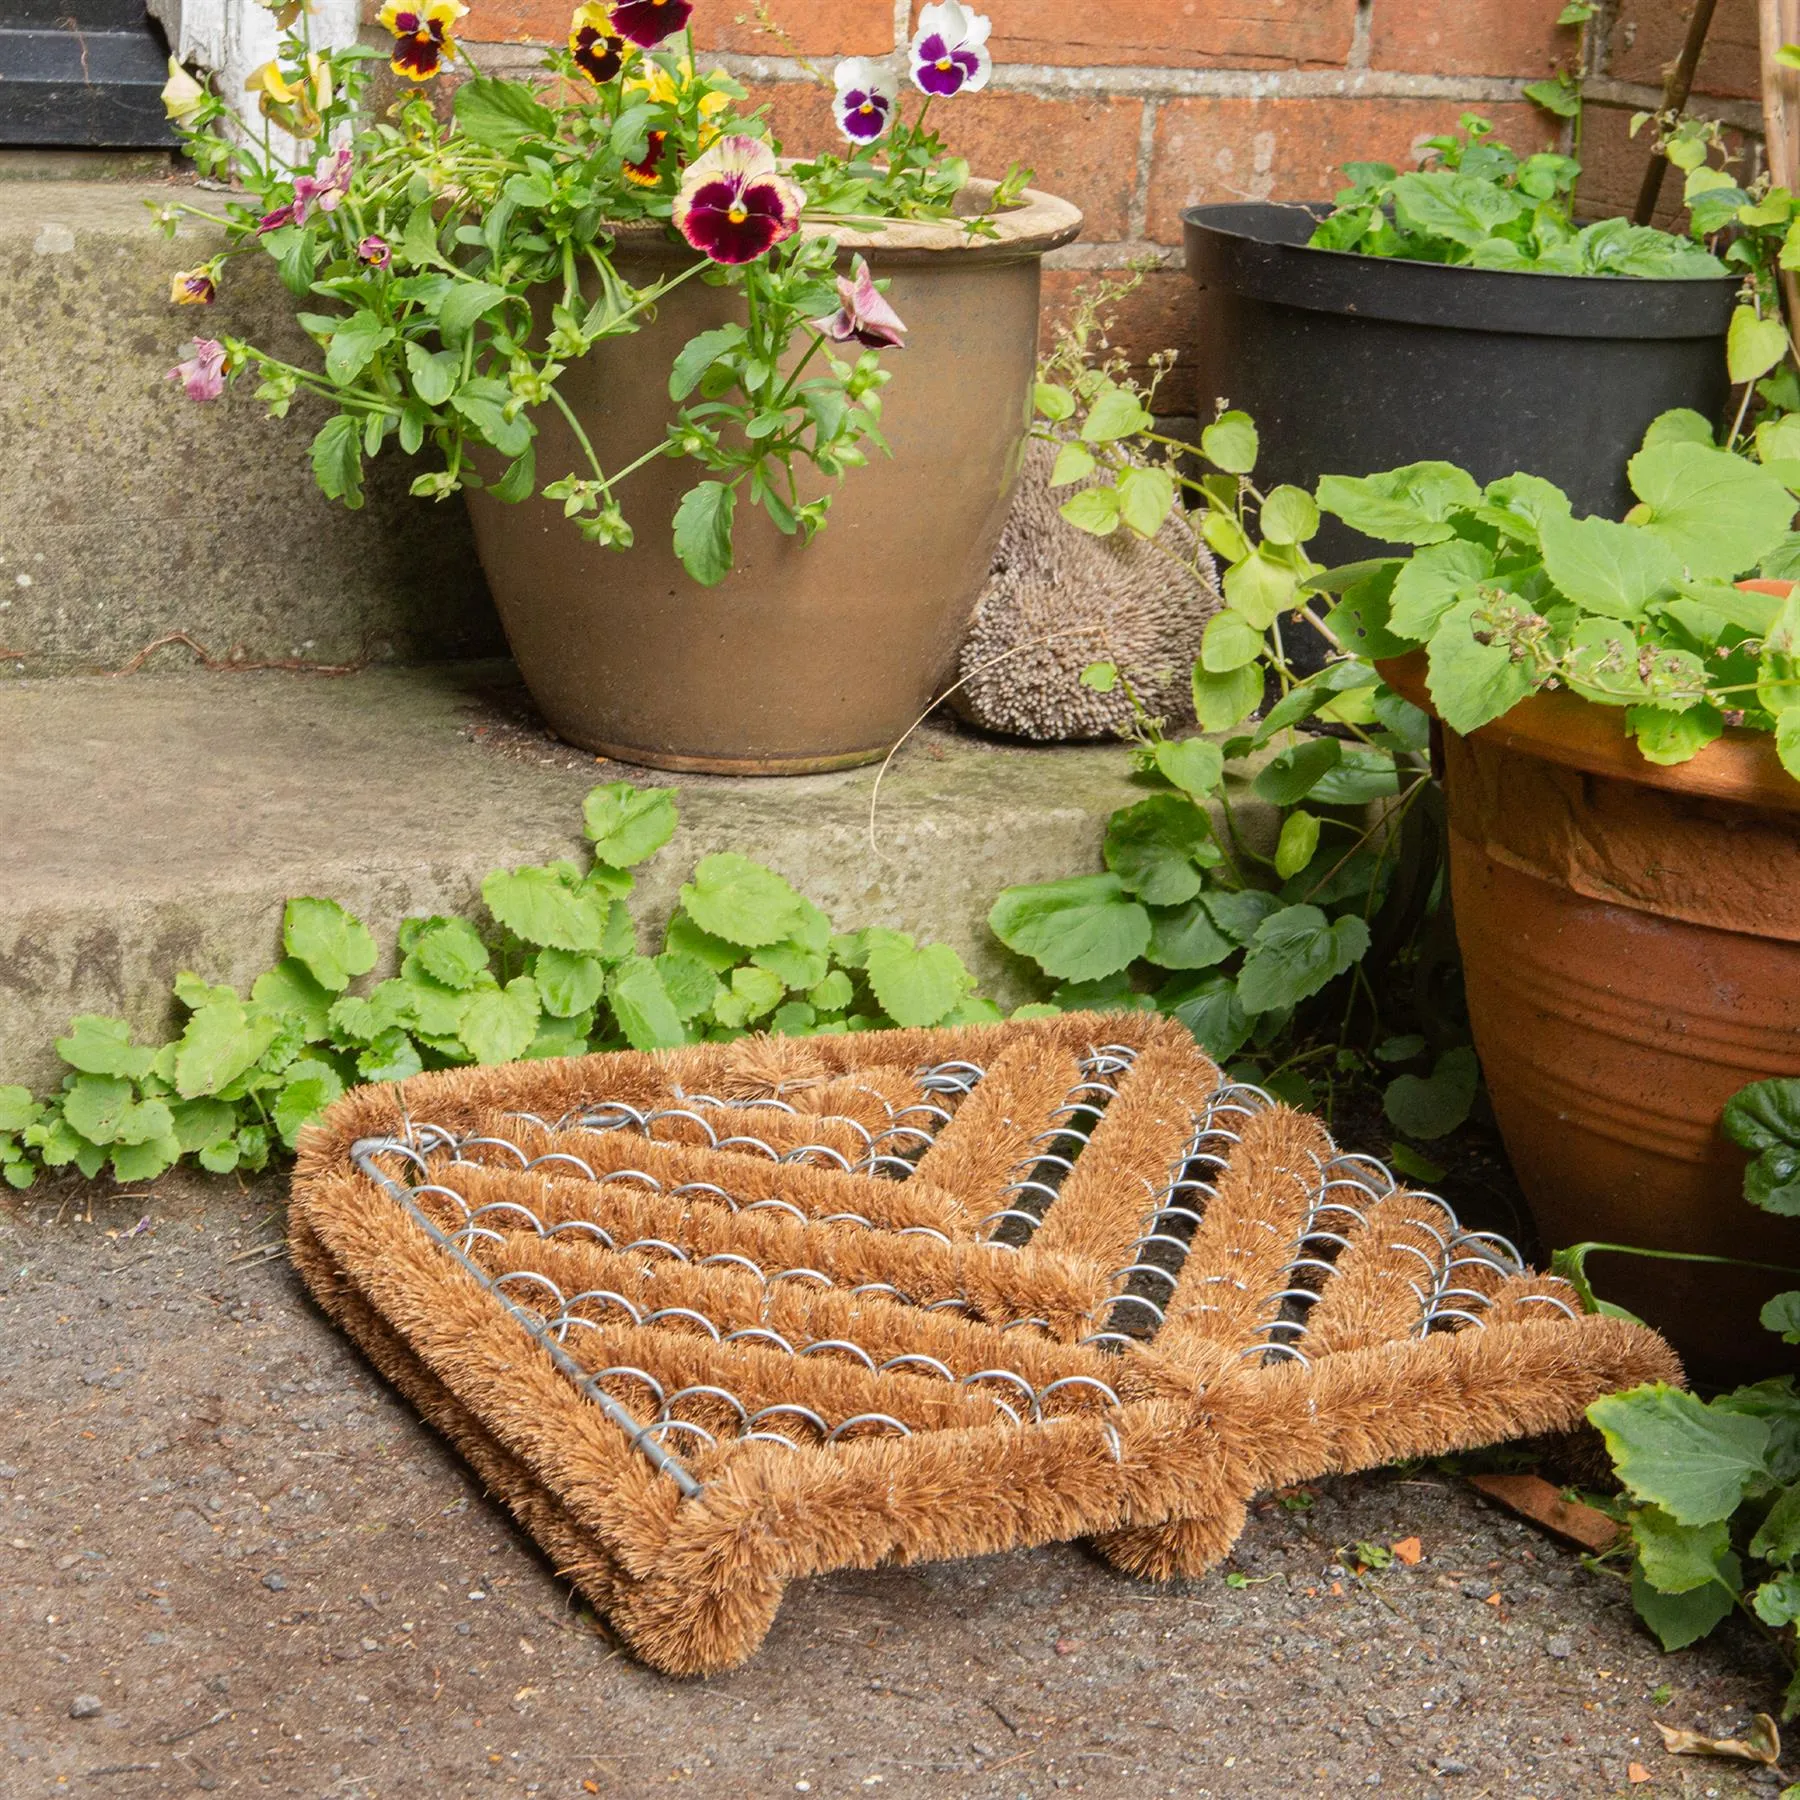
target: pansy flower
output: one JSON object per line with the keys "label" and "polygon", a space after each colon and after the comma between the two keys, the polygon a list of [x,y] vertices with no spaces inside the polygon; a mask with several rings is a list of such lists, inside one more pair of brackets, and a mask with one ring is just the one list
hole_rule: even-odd
{"label": "pansy flower", "polygon": [[740,134],[722,138],[688,167],[672,208],[672,222],[691,245],[715,262],[734,265],[752,262],[797,230],[805,193],[779,172],[774,152],[765,141]]}
{"label": "pansy flower", "polygon": [[188,358],[169,370],[166,378],[179,383],[188,397],[197,402],[208,402],[216,399],[223,393],[225,384],[226,352],[223,344],[215,340],[201,338],[193,341],[186,347],[190,353]]}
{"label": "pansy flower", "polygon": [[958,0],[942,0],[942,4],[928,4],[921,9],[918,29],[910,45],[912,80],[921,91],[936,97],[978,91],[986,85],[991,73],[991,60],[985,47],[991,27],[988,17],[966,11]]}
{"label": "pansy flower", "polygon": [[693,12],[692,0],[614,0],[610,12],[613,30],[639,48],[651,48],[682,29]]}
{"label": "pansy flower", "polygon": [[841,307],[835,314],[811,321],[813,327],[830,340],[841,343],[854,341],[872,348],[903,348],[906,327],[876,286],[864,257],[855,256],[850,277],[836,277]]}
{"label": "pansy flower", "polygon": [[646,153],[640,161],[623,163],[622,172],[626,179],[640,186],[653,187],[660,181],[662,170],[661,166],[667,149],[668,134],[660,129],[648,132]]}
{"label": "pansy flower", "polygon": [[584,75],[597,86],[610,81],[621,71],[624,59],[624,42],[614,29],[608,7],[590,0],[576,9],[571,19],[568,43],[571,56]]}
{"label": "pansy flower", "polygon": [[214,269],[209,263],[191,270],[177,272],[171,279],[170,302],[180,305],[211,305],[215,299],[217,290]]}
{"label": "pansy flower", "polygon": [[397,74],[419,83],[430,79],[438,73],[444,59],[455,59],[457,51],[452,32],[454,25],[469,9],[457,0],[388,0],[378,15],[378,22],[396,38],[389,67]]}
{"label": "pansy flower", "polygon": [[392,261],[391,247],[385,239],[375,234],[370,234],[359,241],[356,250],[358,261],[366,267],[379,271],[388,269]]}
{"label": "pansy flower", "polygon": [[[260,113],[300,137],[312,137],[320,128],[320,118],[311,103],[305,75],[290,83],[276,60],[271,60],[255,68],[245,81],[245,91],[256,94]],[[329,99],[328,81],[325,95]]]}
{"label": "pansy flower", "polygon": [[892,70],[881,61],[855,56],[838,62],[834,71],[835,92],[833,112],[838,127],[845,137],[857,145],[872,143],[888,128],[898,94],[898,82]]}
{"label": "pansy flower", "polygon": [[313,207],[324,213],[333,212],[349,191],[352,154],[348,147],[342,147],[318,161],[311,176],[301,175],[294,180],[295,195],[291,216],[294,223],[304,223]]}

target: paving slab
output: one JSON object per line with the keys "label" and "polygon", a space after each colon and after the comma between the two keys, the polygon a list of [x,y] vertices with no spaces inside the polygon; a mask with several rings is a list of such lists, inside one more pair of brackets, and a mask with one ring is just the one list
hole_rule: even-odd
{"label": "paving slab", "polygon": [[[1357,1794],[1555,1800],[1629,1794],[1734,1800],[1776,1790],[1730,1765],[1666,1757],[1653,1721],[1739,1734],[1780,1692],[1775,1657],[1738,1621],[1692,1651],[1665,1658],[1634,1620],[1624,1584],[1491,1508],[1441,1466],[1328,1482],[1259,1505],[1227,1565],[1204,1580],[1159,1586],[1127,1579],[1074,1546],[795,1583],[759,1656],[724,1677],[684,1683],[646,1671],[610,1642],[545,1560],[305,1298],[280,1249],[281,1186],[177,1177],[124,1196],[77,1183],[0,1201],[0,1643],[0,1794],[176,1796],[201,1792],[383,1800],[466,1795],[776,1797],[1261,1800]],[[1356,1576],[1356,1544],[1418,1537],[1422,1559]]]}
{"label": "paving slab", "polygon": [[[1027,970],[987,932],[986,915],[1000,887],[1096,869],[1106,815],[1135,796],[1122,747],[1017,748],[933,727],[907,743],[883,782],[871,843],[869,813],[875,770],[767,780],[672,778],[592,758],[550,739],[533,721],[508,664],[370,670],[341,678],[246,672],[21,681],[0,688],[0,1078],[45,1086],[61,1078],[51,1044],[78,1011],[119,1012],[147,1031],[169,1024],[169,982],[183,968],[243,987],[278,956],[282,905],[297,893],[334,897],[365,919],[385,946],[407,913],[472,912],[488,870],[583,854],[580,799],[598,781],[672,782],[680,790],[681,833],[641,875],[636,903],[647,925],[659,925],[699,856],[728,848],[767,862],[817,901],[843,930],[881,923],[952,943],[1003,1002],[1028,996]],[[1245,802],[1251,832],[1267,827],[1266,810]]]}

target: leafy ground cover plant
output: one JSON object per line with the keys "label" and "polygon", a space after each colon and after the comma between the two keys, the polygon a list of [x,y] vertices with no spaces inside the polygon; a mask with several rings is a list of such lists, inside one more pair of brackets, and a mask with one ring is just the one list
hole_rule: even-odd
{"label": "leafy ground cover plant", "polygon": [[[251,77],[265,129],[255,142],[221,100],[173,62],[164,105],[202,173],[235,184],[220,213],[196,203],[154,203],[168,231],[186,214],[223,226],[227,249],[173,280],[172,302],[208,306],[235,258],[271,257],[322,357],[301,365],[238,338],[196,338],[171,375],[194,401],[211,402],[238,376],[255,373],[258,396],[278,418],[305,392],[332,408],[311,444],[312,469],[327,496],[359,507],[365,459],[391,447],[435,461],[411,490],[438,501],[475,486],[506,502],[557,498],[586,539],[624,549],[634,540],[618,490],[635,470],[662,456],[691,460],[700,472],[672,520],[675,549],[694,579],[711,585],[728,573],[739,497],[763,509],[782,532],[809,537],[826,522],[830,492],[803,497],[798,470],[836,479],[880,450],[881,351],[903,343],[905,328],[862,266],[838,275],[833,219],[951,218],[969,171],[924,124],[931,105],[986,84],[988,20],[950,0],[924,7],[905,68],[920,103],[909,121],[900,104],[901,71],[885,62],[854,58],[837,69],[835,114],[849,149],[785,171],[763,113],[724,70],[696,70],[687,0],[586,0],[537,84],[471,75],[441,111],[427,90],[448,67],[472,62],[454,32],[469,9],[457,0],[390,0],[378,17],[393,38],[389,67],[414,91],[378,118],[364,106],[371,48],[314,49],[306,0],[278,0],[279,54]],[[662,439],[625,467],[604,469],[557,385],[567,366],[602,342],[637,332],[669,290],[694,278],[743,296],[744,317],[690,339],[670,368],[669,394],[680,407]],[[697,254],[686,267],[638,286],[621,275],[616,246],[632,230],[668,235]],[[537,469],[535,411],[548,405],[561,413],[585,459],[575,470]],[[1015,169],[966,229],[978,237],[1029,177]],[[268,126],[302,147],[290,163]]]}
{"label": "leafy ground cover plant", "polygon": [[[1058,445],[1052,484],[1076,488],[1060,510],[1073,525],[1101,536],[1129,530],[1197,569],[1209,552],[1222,566],[1223,609],[1208,623],[1191,679],[1196,718],[1212,738],[1174,739],[1139,705],[1129,756],[1145,797],[1110,818],[1102,872],[1004,890],[989,915],[995,934],[1052,978],[1055,1005],[1156,1008],[1182,1019],[1212,1055],[1302,1104],[1347,1077],[1384,1071],[1388,1118],[1407,1135],[1430,1139],[1460,1124],[1477,1092],[1475,1053],[1453,1038],[1433,1057],[1404,981],[1405,946],[1432,903],[1436,878],[1425,716],[1386,686],[1361,651],[1360,600],[1323,601],[1307,546],[1320,522],[1314,498],[1294,486],[1256,487],[1257,431],[1247,415],[1225,410],[1188,446],[1152,428],[1153,385],[1133,385],[1120,359],[1103,355],[1103,313],[1130,285],[1118,282],[1093,292],[1045,365],[1035,394],[1039,434]],[[1278,811],[1274,841],[1259,841],[1241,825],[1237,803],[1250,794]],[[1329,660],[1313,675],[1296,669],[1293,646],[1308,637],[1323,641]],[[1122,679],[1115,663],[1100,661],[1083,678],[1108,690]],[[1402,1146],[1400,1159],[1419,1173],[1430,1165]]]}
{"label": "leafy ground cover plant", "polygon": [[1734,583],[1746,573],[1788,577],[1800,570],[1800,539],[1791,530],[1800,462],[1756,453],[1786,447],[1789,421],[1773,423],[1747,457],[1715,444],[1711,426],[1697,414],[1680,410],[1657,419],[1628,469],[1637,504],[1623,521],[1574,517],[1566,495],[1540,478],[1519,474],[1483,486],[1453,464],[1423,462],[1364,478],[1325,476],[1316,487],[1318,505],[1367,535],[1406,549],[1329,575],[1360,622],[1359,647],[1379,659],[1426,647],[1432,702],[1448,726],[1465,734],[1491,721],[1540,688],[1564,688],[1595,704],[1623,709],[1625,727],[1647,759],[1666,765],[1688,760],[1731,724],[1771,731],[1785,767],[1800,777],[1800,604],[1789,594],[1745,591]]}
{"label": "leafy ground cover plant", "polygon": [[[1774,1643],[1794,1673],[1785,1694],[1783,1720],[1800,1712],[1800,1396],[1793,1376],[1780,1376],[1706,1400],[1660,1383],[1642,1386],[1599,1400],[1587,1416],[1602,1432],[1626,1497],[1616,1509],[1628,1529],[1620,1554],[1630,1556],[1632,1596],[1640,1614],[1668,1651],[1702,1639],[1733,1613],[1743,1613]],[[1743,1188],[1748,1202],[1781,1216],[1800,1216],[1800,1078],[1757,1082],[1736,1095],[1725,1111],[1721,1129],[1752,1155]],[[1800,1343],[1800,1290],[1775,1295],[1762,1310],[1761,1323],[1790,1344]],[[1588,1253],[1627,1246],[1582,1245],[1558,1259],[1592,1305],[1616,1312],[1593,1297],[1582,1268]]]}
{"label": "leafy ground cover plant", "polygon": [[[1580,163],[1555,151],[1523,155],[1494,140],[1491,121],[1465,113],[1458,131],[1428,138],[1424,167],[1403,173],[1383,162],[1352,162],[1342,167],[1349,184],[1335,196],[1334,210],[1322,219],[1307,242],[1313,247],[1398,259],[1510,271],[1699,280],[1731,272],[1701,241],[1613,218],[1578,227],[1572,214]],[[1703,216],[1694,214],[1694,230],[1703,237]]]}
{"label": "leafy ground cover plant", "polygon": [[180,1034],[162,1044],[139,1044],[124,1019],[84,1014],[56,1044],[69,1071],[59,1092],[40,1100],[21,1086],[0,1086],[0,1174],[15,1188],[29,1187],[44,1168],[148,1181],[187,1157],[208,1171],[258,1170],[293,1144],[300,1129],[354,1083],[401,1079],[425,1069],[623,1048],[652,1049],[764,1030],[803,1035],[1000,1019],[954,950],[881,927],[838,935],[824,914],[772,871],[736,853],[709,854],[696,865],[656,952],[646,952],[626,902],[637,867],[668,843],[678,824],[674,795],[621,782],[593,789],[583,807],[592,865],[563,861],[490,873],[481,888],[486,918],[412,917],[398,927],[398,973],[371,984],[378,949],[369,929],[331,898],[297,897],[285,909],[282,959],[254,980],[248,995],[183,972],[172,990],[185,1016]]}

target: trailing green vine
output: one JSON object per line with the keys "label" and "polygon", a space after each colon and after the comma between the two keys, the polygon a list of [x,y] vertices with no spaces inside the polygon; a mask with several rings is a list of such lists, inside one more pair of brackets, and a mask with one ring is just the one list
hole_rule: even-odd
{"label": "trailing green vine", "polygon": [[40,1100],[23,1086],[0,1086],[0,1177],[24,1189],[45,1169],[142,1182],[187,1159],[214,1173],[261,1170],[349,1086],[441,1068],[628,1048],[648,1050],[769,1030],[798,1035],[999,1020],[955,950],[882,927],[837,935],[825,914],[772,871],[736,853],[709,854],[696,865],[656,952],[645,952],[627,903],[636,868],[669,843],[679,823],[674,795],[621,782],[593,789],[583,807],[592,865],[566,861],[491,872],[481,887],[486,918],[410,917],[398,927],[396,974],[371,982],[379,954],[371,932],[334,900],[308,896],[289,901],[283,921],[284,958],[255,979],[248,995],[185,972],[172,990],[185,1016],[179,1035],[157,1046],[137,1042],[126,1020],[90,1014],[74,1019],[56,1049],[69,1070],[59,1091]]}

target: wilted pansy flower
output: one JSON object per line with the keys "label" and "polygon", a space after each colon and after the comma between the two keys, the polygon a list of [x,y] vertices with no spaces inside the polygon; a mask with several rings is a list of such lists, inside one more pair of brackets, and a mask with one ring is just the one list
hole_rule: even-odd
{"label": "wilted pansy flower", "polygon": [[589,1],[576,9],[571,19],[568,42],[571,56],[584,75],[596,85],[611,81],[623,66],[624,41],[614,30],[608,7]]}
{"label": "wilted pansy flower", "polygon": [[168,120],[184,123],[205,107],[209,97],[206,88],[189,73],[174,57],[169,58],[169,75],[160,95]]}
{"label": "wilted pansy flower", "polygon": [[277,62],[272,59],[254,69],[244,83],[246,91],[257,95],[259,109],[263,115],[284,126],[298,136],[312,136],[319,128],[320,120],[310,101],[307,81],[303,76],[290,84]]}
{"label": "wilted pansy flower", "polygon": [[872,348],[903,348],[906,327],[876,286],[865,259],[859,255],[853,261],[851,276],[836,278],[841,307],[836,314],[812,321],[813,327],[835,342],[855,341]]}
{"label": "wilted pansy flower", "polygon": [[942,4],[928,4],[921,9],[918,29],[910,45],[912,81],[925,93],[935,96],[978,91],[986,85],[991,72],[991,61],[985,46],[991,27],[988,17],[966,11],[957,0],[942,0]]}
{"label": "wilted pansy flower", "polygon": [[195,269],[178,272],[172,278],[170,296],[171,303],[186,305],[209,305],[216,299],[216,283],[211,265],[203,265]]}
{"label": "wilted pansy flower", "polygon": [[341,148],[319,159],[311,176],[301,175],[296,178],[292,217],[295,223],[304,223],[313,207],[324,213],[333,212],[349,191],[352,154],[348,147]]}
{"label": "wilted pansy flower", "polygon": [[692,246],[720,264],[741,264],[753,261],[797,230],[805,194],[779,172],[775,154],[765,141],[738,134],[721,138],[687,169],[673,205],[672,222]]}
{"label": "wilted pansy flower", "polygon": [[631,43],[642,48],[653,47],[684,27],[692,13],[692,0],[617,0],[609,7],[613,30]]}
{"label": "wilted pansy flower", "polygon": [[637,185],[651,187],[658,185],[662,172],[661,165],[667,149],[667,132],[658,130],[648,132],[646,152],[640,161],[623,163],[622,172],[627,179]]}
{"label": "wilted pansy flower", "polygon": [[423,4],[415,4],[410,0],[388,0],[378,15],[378,22],[395,37],[390,66],[394,72],[419,83],[436,76],[444,59],[454,59],[457,53],[452,31],[455,24],[469,9],[458,0],[423,0]]}
{"label": "wilted pansy flower", "polygon": [[879,138],[888,126],[898,94],[898,82],[892,70],[881,61],[856,56],[839,61],[834,71],[835,92],[834,116],[841,132],[854,144],[868,144]]}
{"label": "wilted pansy flower", "polygon": [[387,241],[378,235],[370,234],[358,243],[356,253],[359,261],[367,267],[377,270],[386,270],[392,262],[392,251]]}
{"label": "wilted pansy flower", "polygon": [[215,400],[222,394],[225,384],[226,353],[223,344],[215,340],[200,338],[187,345],[189,357],[168,371],[167,379],[180,383],[189,399],[199,402]]}

